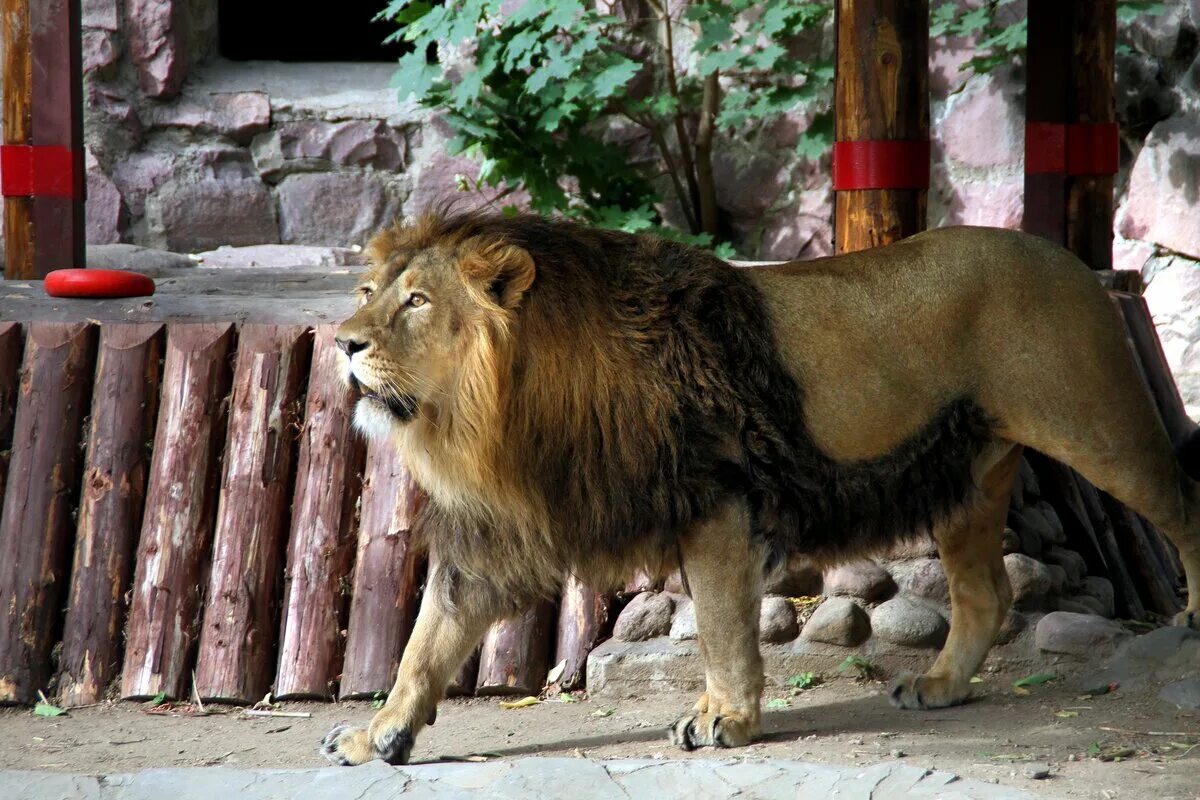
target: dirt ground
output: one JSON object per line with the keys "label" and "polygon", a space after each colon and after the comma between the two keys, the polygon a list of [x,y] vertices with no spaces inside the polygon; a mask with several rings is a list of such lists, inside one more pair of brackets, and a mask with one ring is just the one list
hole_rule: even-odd
{"label": "dirt ground", "polygon": [[[786,692],[768,692],[764,741],[740,751],[682,753],[666,745],[663,729],[694,699],[679,693],[614,702],[584,699],[574,703],[557,701],[515,710],[502,710],[496,697],[448,701],[441,707],[437,724],[423,733],[414,751],[414,764],[477,755],[484,758],[542,756],[602,758],[712,758],[722,756],[774,757],[840,765],[871,764],[895,758],[924,767],[1022,788],[1049,798],[1200,798],[1200,713],[1174,711],[1150,695],[1121,693],[1084,698],[1064,680],[1034,687],[1024,697],[1012,693],[1013,676],[992,675],[977,687],[977,700],[960,707],[929,712],[899,711],[887,706],[883,684],[840,679],[803,691],[780,707]],[[311,718],[249,718],[227,706],[208,716],[153,714],[144,706],[128,703],[76,709],[56,718],[35,717],[28,709],[0,709],[0,768],[106,773],[165,767],[221,765],[245,768],[296,768],[325,766],[315,747],[325,732],[338,721],[367,722],[372,712],[370,702],[337,704],[285,703],[278,710],[310,712]],[[1051,777],[1037,781],[1026,775],[1030,764],[1049,763]]]}

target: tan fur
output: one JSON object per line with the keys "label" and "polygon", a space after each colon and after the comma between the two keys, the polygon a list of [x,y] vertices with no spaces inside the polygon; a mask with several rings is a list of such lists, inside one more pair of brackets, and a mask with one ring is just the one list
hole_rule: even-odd
{"label": "tan fur", "polygon": [[[892,701],[909,709],[961,703],[1007,611],[1011,597],[999,545],[1009,491],[1023,444],[1064,462],[1162,528],[1179,547],[1191,594],[1180,623],[1200,627],[1200,513],[1195,482],[1183,474],[1129,355],[1117,317],[1093,276],[1068,253],[1041,240],[1010,232],[964,228],[925,233],[888,248],[747,272],[766,304],[779,356],[804,393],[803,416],[819,450],[840,463],[883,458],[919,432],[948,403],[967,395],[996,423],[994,443],[972,465],[973,498],[934,531],[950,583],[953,609],[949,642],[929,673],[896,681]],[[359,763],[371,756],[406,762],[416,733],[433,714],[445,685],[489,623],[528,599],[529,575],[574,572],[597,583],[616,580],[640,564],[669,567],[660,548],[636,545],[621,553],[564,553],[553,509],[533,487],[541,464],[535,443],[547,430],[580,444],[580,450],[635,469],[639,452],[668,443],[676,390],[671,376],[638,371],[639,335],[611,337],[601,301],[581,289],[533,316],[521,316],[523,297],[538,285],[538,266],[527,252],[510,242],[467,231],[444,235],[434,218],[381,232],[367,249],[374,266],[363,282],[371,294],[338,336],[369,345],[347,365],[366,389],[411,394],[420,401],[416,415],[400,425],[371,400],[358,410],[361,427],[395,441],[415,478],[440,506],[481,521],[509,547],[504,563],[478,562],[461,549],[454,570],[435,569],[395,687],[369,730],[338,728],[327,737],[323,750],[335,763]],[[669,733],[680,746],[745,744],[759,734],[762,673],[756,634],[763,554],[743,506],[734,502],[680,534],[679,542],[695,601],[708,690]],[[687,376],[717,400],[727,389],[707,373]],[[663,310],[631,296],[629,307],[649,318]],[[432,302],[417,309],[403,305],[412,292],[425,292]],[[652,259],[656,245],[646,240],[637,254]],[[600,493],[571,502],[607,503]]]}

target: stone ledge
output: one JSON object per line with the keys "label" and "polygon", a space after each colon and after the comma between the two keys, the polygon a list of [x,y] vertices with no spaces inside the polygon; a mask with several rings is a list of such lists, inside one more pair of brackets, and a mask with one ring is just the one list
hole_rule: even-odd
{"label": "stone ledge", "polygon": [[242,770],[223,768],[161,769],[100,777],[0,770],[0,785],[17,788],[11,800],[158,800],[167,796],[179,800],[210,800],[221,797],[257,800],[292,797],[320,800],[350,797],[372,800],[408,795],[452,798],[497,797],[570,797],[574,800],[674,799],[735,796],[763,800],[803,797],[896,798],[958,798],[962,800],[1034,800],[1035,795],[1013,788],[962,779],[950,773],[936,772],[899,762],[886,762],[867,767],[838,767],[775,759],[612,760],[599,762],[572,758],[530,758],[475,764],[435,764],[394,768],[376,760],[360,767],[299,770]]}

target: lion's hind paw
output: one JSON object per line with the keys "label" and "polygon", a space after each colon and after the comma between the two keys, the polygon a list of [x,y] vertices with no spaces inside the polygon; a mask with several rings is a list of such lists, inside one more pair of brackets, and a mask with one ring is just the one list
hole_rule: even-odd
{"label": "lion's hind paw", "polygon": [[1174,626],[1185,627],[1194,630],[1200,630],[1200,610],[1193,609],[1180,612],[1173,618],[1172,623]]}
{"label": "lion's hind paw", "polygon": [[334,764],[340,766],[352,766],[365,763],[377,757],[369,741],[367,731],[344,724],[338,724],[324,737],[317,751]]}
{"label": "lion's hind paw", "polygon": [[685,715],[672,724],[668,730],[669,741],[686,752],[702,746],[731,747],[739,747],[749,744],[753,739],[753,733],[748,722],[737,715],[724,715],[694,712]]}

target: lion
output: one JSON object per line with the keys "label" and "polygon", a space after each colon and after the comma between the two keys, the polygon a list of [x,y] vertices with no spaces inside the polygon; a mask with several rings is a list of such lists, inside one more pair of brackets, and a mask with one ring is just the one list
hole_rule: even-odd
{"label": "lion", "polygon": [[928,672],[897,677],[889,698],[900,709],[928,709],[962,703],[1005,617],[1013,597],[1002,559],[1002,530],[1023,446],[1064,462],[1160,527],[1176,543],[1186,572],[1190,599],[1175,622],[1200,629],[1200,508],[1196,483],[1175,454],[1127,348],[1119,318],[1095,276],[1071,253],[1042,239],[1009,230],[963,227],[927,231],[890,246],[805,262],[741,269],[684,244],[530,216],[437,213],[387,228],[371,239],[358,309],[335,334],[346,378],[359,393],[354,422],[367,435],[392,442],[427,497],[414,526],[432,562],[417,621],[386,703],[366,729],[338,725],[323,741],[321,751],[337,764],[407,763],[419,730],[433,720],[447,684],[491,624],[554,592],[569,574],[596,586],[613,585],[636,569],[682,570],[695,605],[707,690],[669,729],[669,739],[681,748],[746,746],[760,734],[764,678],[757,623],[765,573],[799,554],[824,565],[882,551],[920,532],[933,534],[949,581],[952,609],[949,639]]}

